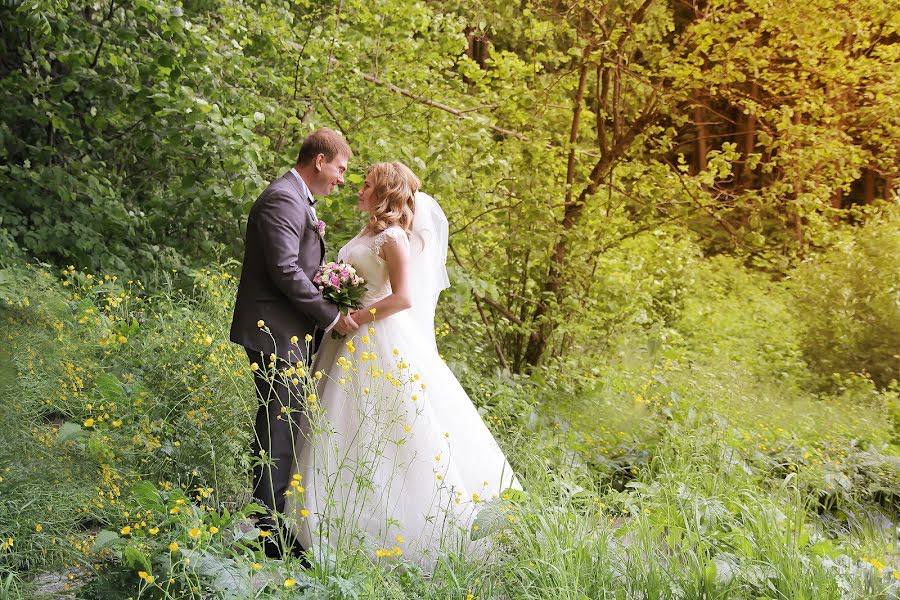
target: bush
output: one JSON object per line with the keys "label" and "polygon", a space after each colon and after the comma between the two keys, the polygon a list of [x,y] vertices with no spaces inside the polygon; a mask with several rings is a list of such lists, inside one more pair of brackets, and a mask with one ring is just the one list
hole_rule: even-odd
{"label": "bush", "polygon": [[795,313],[804,326],[802,349],[809,366],[819,376],[822,387],[830,384],[832,374],[867,373],[878,386],[885,387],[900,374],[900,306],[897,299],[900,294],[900,272],[897,268],[897,258],[900,254],[900,219],[895,212],[887,214],[881,221],[853,231],[852,237],[798,267],[791,277]]}
{"label": "bush", "polygon": [[243,353],[227,340],[227,327],[235,280],[222,270],[193,272],[193,291],[147,297],[138,281],[121,281],[117,275],[92,275],[69,267],[57,278],[44,269],[10,261],[0,272],[0,396],[0,424],[5,440],[0,450],[0,534],[11,553],[0,552],[0,568],[38,568],[64,564],[89,564],[107,555],[95,546],[97,529],[130,523],[128,495],[132,485],[145,480],[190,496],[203,492],[218,502],[239,500],[249,487],[249,440],[255,397]]}

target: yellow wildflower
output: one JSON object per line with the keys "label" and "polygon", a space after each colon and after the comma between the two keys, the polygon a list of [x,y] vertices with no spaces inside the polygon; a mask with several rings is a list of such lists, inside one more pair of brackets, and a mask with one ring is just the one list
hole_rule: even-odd
{"label": "yellow wildflower", "polygon": [[303,518],[308,518],[310,514],[309,510],[305,508],[300,510],[300,513]]}
{"label": "yellow wildflower", "polygon": [[289,588],[293,587],[296,583],[296,582],[293,578],[289,578],[284,581],[284,587]]}
{"label": "yellow wildflower", "polygon": [[126,527],[121,528],[120,532],[121,534],[126,536],[130,534],[132,530],[133,529],[129,526],[124,526]]}
{"label": "yellow wildflower", "polygon": [[266,325],[265,324],[264,320],[261,319],[257,321],[257,326],[258,328],[262,328]]}
{"label": "yellow wildflower", "polygon": [[83,422],[84,427],[89,428],[93,427],[95,422],[93,418],[88,418]]}
{"label": "yellow wildflower", "polygon": [[179,546],[176,542],[172,541],[168,546],[169,551],[172,552],[176,552],[179,550]]}
{"label": "yellow wildflower", "polygon": [[215,534],[219,532],[219,530],[217,527],[213,526],[209,528],[209,532],[212,534]]}

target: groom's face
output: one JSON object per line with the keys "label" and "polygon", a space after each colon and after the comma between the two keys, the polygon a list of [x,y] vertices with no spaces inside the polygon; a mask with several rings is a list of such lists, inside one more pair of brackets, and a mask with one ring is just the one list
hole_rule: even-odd
{"label": "groom's face", "polygon": [[330,194],[336,186],[344,184],[344,174],[347,168],[348,162],[348,158],[343,156],[335,156],[331,162],[326,162],[324,154],[319,154],[316,158],[316,166],[317,170],[315,180],[310,186],[310,190],[313,194],[322,196]]}

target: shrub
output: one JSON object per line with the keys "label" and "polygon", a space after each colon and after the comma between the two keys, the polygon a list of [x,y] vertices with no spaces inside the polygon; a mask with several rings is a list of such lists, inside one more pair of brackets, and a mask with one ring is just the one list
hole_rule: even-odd
{"label": "shrub", "polygon": [[889,213],[880,222],[869,224],[829,250],[799,266],[791,276],[795,312],[804,326],[802,345],[804,355],[812,370],[820,376],[820,385],[827,386],[833,373],[868,373],[878,386],[887,386],[900,372],[900,272],[897,268],[897,258],[900,254],[900,218]]}

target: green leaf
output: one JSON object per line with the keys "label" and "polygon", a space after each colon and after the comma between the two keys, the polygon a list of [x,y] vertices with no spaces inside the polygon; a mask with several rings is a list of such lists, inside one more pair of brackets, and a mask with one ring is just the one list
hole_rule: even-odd
{"label": "green leaf", "polygon": [[116,402],[122,402],[125,398],[125,394],[123,384],[113,375],[105,373],[98,376],[95,380],[95,385],[97,389],[107,401]]}
{"label": "green leaf", "polygon": [[65,422],[60,426],[58,434],[57,441],[61,443],[81,435],[85,433],[84,429],[78,423]]}
{"label": "green leaf", "polygon": [[224,598],[246,598],[252,593],[252,584],[250,579],[240,567],[233,560],[223,557],[213,555],[207,552],[188,549],[183,551],[184,558],[190,559],[190,569],[199,575],[207,585]]}
{"label": "green leaf", "polygon": [[124,542],[124,540],[115,532],[107,530],[102,530],[97,534],[93,548],[95,552],[102,549],[114,546]]}
{"label": "green leaf", "polygon": [[131,488],[132,497],[142,508],[156,512],[164,512],[165,505],[158,491],[152,483],[147,481],[142,481]]}
{"label": "green leaf", "polygon": [[510,504],[506,501],[496,498],[485,503],[474,520],[471,532],[471,539],[475,541],[496,534],[506,529],[510,526],[510,522],[508,518]]}
{"label": "green leaf", "polygon": [[152,569],[149,558],[134,544],[127,544],[123,551],[123,559],[127,565],[134,569],[138,569],[150,572]]}
{"label": "green leaf", "polygon": [[716,582],[717,574],[718,569],[714,560],[710,559],[707,563],[704,569],[704,577],[706,584],[708,588],[713,588]]}

